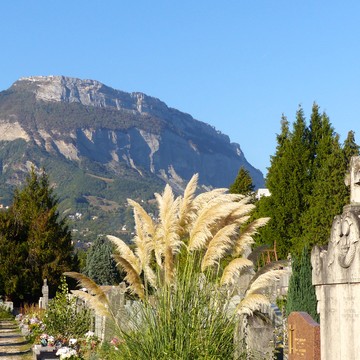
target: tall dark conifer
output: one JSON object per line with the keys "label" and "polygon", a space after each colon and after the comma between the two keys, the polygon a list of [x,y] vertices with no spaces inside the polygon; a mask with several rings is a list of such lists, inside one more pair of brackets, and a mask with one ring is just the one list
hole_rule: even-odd
{"label": "tall dark conifer", "polygon": [[85,266],[84,274],[93,280],[100,285],[112,285],[119,284],[122,278],[117,268],[116,263],[112,255],[114,251],[112,244],[107,240],[102,237],[98,237],[92,245],[92,246],[88,251],[86,262],[86,268]]}
{"label": "tall dark conifer", "polygon": [[[254,214],[255,217],[271,216],[271,219],[267,226],[261,229],[261,242],[271,245],[277,242],[279,251],[282,253],[286,254],[286,250],[290,244],[287,235],[287,214],[279,209],[278,204],[285,203],[287,183],[286,150],[290,141],[290,136],[289,123],[286,117],[282,115],[281,124],[281,133],[277,137],[277,146],[275,155],[271,157],[271,166],[269,167],[266,181],[266,185],[272,195],[269,197],[263,197],[259,200],[256,212]],[[281,242],[277,241],[282,238]]]}
{"label": "tall dark conifer", "polygon": [[314,103],[309,125],[307,128],[302,108],[297,111],[296,120],[290,133],[289,124],[284,116],[282,120],[282,133],[277,137],[278,143],[276,153],[271,159],[271,163],[266,180],[266,184],[272,196],[259,200],[256,217],[267,216],[271,217],[269,225],[260,231],[260,243],[270,243],[277,242],[278,255],[284,259],[290,251],[294,255],[299,255],[305,245],[323,244],[327,242],[331,227],[333,217],[342,212],[342,208],[348,201],[348,190],[345,186],[344,181],[350,157],[358,154],[359,149],[355,142],[354,135],[351,131],[342,149],[337,135],[334,130],[326,113],[321,114],[318,105]]}
{"label": "tall dark conifer", "polygon": [[[316,166],[313,170],[312,181],[312,188],[307,198],[308,202],[308,208],[304,213],[302,217],[302,222],[304,230],[304,243],[311,247],[315,244],[321,245],[327,243],[330,233],[332,222],[335,215],[340,214],[347,198],[348,191],[344,181],[346,170],[346,165],[339,142],[338,135],[333,133],[333,130],[329,123],[328,119],[325,114],[323,118],[324,129],[323,135],[317,146],[316,157]],[[297,244],[297,249],[300,250],[300,244]]]}
{"label": "tall dark conifer", "polygon": [[254,190],[254,186],[252,182],[252,179],[249,172],[243,167],[241,167],[236,178],[234,182],[229,188],[229,192],[235,194],[240,194],[248,196],[252,194]]}
{"label": "tall dark conifer", "polygon": [[317,301],[314,287],[312,284],[312,270],[309,251],[307,247],[304,247],[301,252],[301,256],[294,257],[292,263],[292,274],[290,278],[288,293],[287,297],[286,312],[288,316],[293,311],[303,311],[309,313],[315,321],[319,322],[319,317],[317,313]]}
{"label": "tall dark conifer", "polygon": [[[287,121],[283,116],[282,121],[282,133],[278,138],[278,146],[276,155],[272,159],[271,166],[267,175],[266,184],[272,195],[260,204],[260,211],[266,208],[265,213],[260,216],[266,215],[272,217],[269,226],[271,229],[271,233],[266,233],[266,229],[261,233],[266,236],[270,236],[272,244],[276,239],[277,245],[277,250],[280,256],[286,257],[294,242],[298,242],[302,232],[300,219],[305,206],[304,199],[306,191],[308,188],[308,174],[306,170],[309,160],[309,153],[307,131],[306,124],[302,108],[300,106],[297,112],[296,121],[293,126],[293,130],[290,134]],[[270,242],[267,237],[264,242]]]}
{"label": "tall dark conifer", "polygon": [[[43,172],[39,175],[32,169],[23,188],[15,191],[14,200],[12,205],[1,220],[0,229],[0,240],[7,240],[12,247],[14,252],[19,253],[19,257],[11,263],[11,270],[1,263],[0,268],[0,274],[4,280],[5,292],[16,301],[37,301],[41,293],[43,279],[47,278],[51,294],[55,292],[63,272],[77,269],[76,261],[73,255],[73,247],[71,241],[71,234],[63,219],[59,215],[57,209],[57,200],[50,185],[47,174]],[[8,251],[8,245],[3,241],[0,245],[0,252]]]}
{"label": "tall dark conifer", "polygon": [[288,231],[287,235],[292,245],[301,242],[303,231],[301,224],[301,217],[307,205],[306,202],[306,196],[310,186],[309,182],[309,178],[307,170],[310,155],[308,137],[308,130],[303,110],[300,106],[296,115],[296,120],[294,124],[291,139],[288,145],[287,154],[288,180],[287,195],[287,204],[286,208],[289,214]]}
{"label": "tall dark conifer", "polygon": [[360,155],[359,148],[355,141],[355,135],[354,131],[349,131],[346,140],[344,141],[343,150],[344,155],[347,166],[349,166],[351,157],[354,156],[358,156]]}

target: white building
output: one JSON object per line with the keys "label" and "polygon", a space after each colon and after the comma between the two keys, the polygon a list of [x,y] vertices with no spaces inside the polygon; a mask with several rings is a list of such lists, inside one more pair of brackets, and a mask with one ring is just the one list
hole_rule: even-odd
{"label": "white building", "polygon": [[265,196],[267,197],[271,195],[270,191],[266,188],[259,188],[256,192],[255,197],[258,201],[261,197]]}

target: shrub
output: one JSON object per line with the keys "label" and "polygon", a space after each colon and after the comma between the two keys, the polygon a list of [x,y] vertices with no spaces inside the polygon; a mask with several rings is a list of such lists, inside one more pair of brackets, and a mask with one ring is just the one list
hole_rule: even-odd
{"label": "shrub", "polygon": [[64,276],[61,279],[61,283],[56,294],[55,298],[49,301],[49,305],[44,317],[44,323],[46,327],[46,332],[56,337],[68,338],[73,337],[82,337],[90,329],[90,311],[85,307],[77,306],[77,298],[68,293],[68,287]]}
{"label": "shrub", "polygon": [[13,318],[13,315],[9,309],[4,305],[0,303],[0,319],[6,319]]}

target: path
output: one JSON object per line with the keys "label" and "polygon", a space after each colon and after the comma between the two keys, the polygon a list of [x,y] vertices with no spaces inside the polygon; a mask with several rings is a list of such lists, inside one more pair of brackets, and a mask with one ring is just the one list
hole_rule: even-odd
{"label": "path", "polygon": [[21,334],[20,330],[16,321],[10,319],[8,320],[0,320],[0,360],[28,360],[33,359],[32,351],[31,346],[25,339]]}

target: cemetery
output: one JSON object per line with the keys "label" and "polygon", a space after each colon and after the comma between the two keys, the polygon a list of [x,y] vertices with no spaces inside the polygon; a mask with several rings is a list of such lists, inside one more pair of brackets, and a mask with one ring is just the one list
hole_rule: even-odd
{"label": "cemetery", "polygon": [[[183,225],[182,231],[189,231],[189,240],[186,247],[194,252],[179,251],[176,266],[174,253],[153,248],[154,252],[160,251],[153,268],[148,267],[146,248],[141,247],[148,239],[153,223],[140,205],[133,201],[128,201],[134,210],[138,234],[134,244],[138,247],[135,252],[117,237],[109,235],[120,255],[116,259],[128,271],[124,281],[115,286],[100,286],[80,273],[64,272],[66,276],[77,280],[82,289],[69,291],[64,277],[55,298],[50,299],[47,278],[42,284],[42,294],[37,305],[23,314],[16,310],[11,301],[1,301],[0,353],[23,359],[61,359],[70,357],[74,359],[126,359],[134,349],[133,344],[142,348],[141,340],[132,338],[148,332],[146,342],[156,341],[152,338],[157,331],[165,346],[168,340],[179,341],[163,331],[178,331],[181,335],[181,341],[195,335],[187,324],[192,324],[196,332],[203,332],[201,339],[207,347],[220,336],[222,342],[230,341],[231,349],[223,349],[229,359],[348,360],[357,360],[360,353],[359,326],[359,312],[356,306],[360,299],[360,250],[358,245],[360,237],[360,156],[351,159],[350,174],[347,181],[350,187],[350,203],[344,206],[343,213],[334,217],[328,247],[314,246],[311,252],[312,280],[315,290],[320,323],[316,322],[307,312],[297,311],[286,314],[279,301],[287,296],[292,270],[292,261],[266,261],[260,266],[254,267],[252,240],[255,229],[266,224],[266,220],[252,224],[250,236],[240,237],[234,248],[235,258],[227,264],[223,264],[222,277],[218,279],[220,259],[235,229],[231,224],[223,224],[215,232],[200,258],[195,251],[204,247],[204,229],[197,233]],[[182,222],[186,225],[190,220],[186,214],[193,208],[194,217],[208,219],[211,207],[205,205],[206,213],[196,213],[195,202],[214,201],[213,206],[232,209],[226,215],[242,208],[238,221],[253,208],[244,199],[234,196],[239,202],[233,203],[234,195],[214,191],[197,197],[193,193],[196,176],[186,189],[189,203]],[[158,200],[163,207],[166,202],[170,212],[179,206],[168,186]],[[171,231],[171,218],[159,219],[162,224],[162,232]],[[168,247],[183,246],[169,238]],[[144,269],[144,280],[139,277],[139,265]],[[18,312],[15,321],[10,315]],[[185,326],[177,321],[183,317]],[[259,254],[269,255],[269,249]],[[171,346],[185,346],[182,342]],[[172,235],[179,242],[182,238]],[[195,317],[188,315],[195,312]],[[215,332],[211,333],[212,325]]]}

